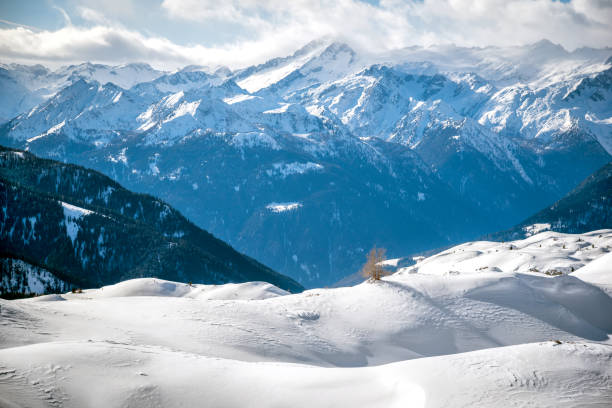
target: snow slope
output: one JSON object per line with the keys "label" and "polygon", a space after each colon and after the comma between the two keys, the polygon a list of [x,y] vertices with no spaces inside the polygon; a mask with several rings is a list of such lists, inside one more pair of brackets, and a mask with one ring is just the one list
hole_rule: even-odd
{"label": "snow slope", "polygon": [[604,289],[608,294],[612,294],[612,253],[604,255],[589,263],[575,272],[571,274],[573,276]]}
{"label": "snow slope", "polygon": [[322,368],[284,363],[251,363],[207,357],[164,348],[95,341],[91,342],[53,342],[0,351],[0,360],[4,367],[0,373],[0,406],[13,407],[6,399],[33,407],[61,406],[70,407],[111,407],[120,406],[149,407],[210,406],[237,407],[335,407],[339,406],[388,407],[428,407],[553,406],[558,407],[601,406],[612,397],[612,365],[608,364],[612,356],[612,347],[593,343],[562,343],[546,342],[401,362],[383,366],[362,368]]}
{"label": "snow slope", "polygon": [[531,272],[547,274],[568,273],[575,271],[592,261],[612,251],[612,230],[600,230],[582,234],[565,234],[548,231],[537,234],[523,240],[504,242],[477,241],[458,245],[426,259],[413,266],[400,269],[400,274],[407,274],[411,273],[445,275],[477,273],[484,271],[505,272]]}
{"label": "snow slope", "polygon": [[[10,302],[0,300],[0,385],[1,405],[12,406],[5,400],[43,407],[43,401],[61,406],[245,406],[338,406],[486,406],[510,404],[544,406],[601,406],[612,397],[612,299],[603,289],[585,279],[590,265],[594,271],[606,270],[612,230],[603,230],[579,235],[544,232],[527,239],[500,244],[483,242],[467,243],[431,257],[375,283],[367,282],[349,288],[313,289],[294,296],[265,283],[214,286],[177,283],[152,278],[132,280],[98,289]],[[554,275],[528,270],[527,265],[556,268],[572,263],[586,265],[573,274]],[[597,245],[588,249],[582,244]]]}

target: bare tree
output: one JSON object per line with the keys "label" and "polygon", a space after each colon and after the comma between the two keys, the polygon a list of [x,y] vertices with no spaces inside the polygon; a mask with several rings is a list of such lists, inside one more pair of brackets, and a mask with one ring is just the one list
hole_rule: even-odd
{"label": "bare tree", "polygon": [[381,263],[386,260],[385,256],[386,250],[383,248],[379,248],[373,247],[370,251],[367,256],[367,260],[361,270],[362,276],[369,278],[370,281],[377,281],[387,274],[383,268]]}

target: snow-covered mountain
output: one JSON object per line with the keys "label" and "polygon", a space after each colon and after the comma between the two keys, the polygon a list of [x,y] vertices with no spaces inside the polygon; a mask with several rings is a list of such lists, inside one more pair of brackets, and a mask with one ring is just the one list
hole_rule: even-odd
{"label": "snow-covered mountain", "polygon": [[96,81],[103,84],[111,82],[123,88],[129,88],[139,83],[152,81],[166,73],[153,68],[145,63],[133,63],[115,66],[85,62],[81,64],[65,66],[55,70],[51,70],[41,65],[30,66],[18,64],[2,64],[2,68],[6,70],[13,79],[31,91],[47,91],[45,96],[49,97],[68,85],[81,79],[89,81]]}
{"label": "snow-covered mountain", "polygon": [[364,66],[365,61],[360,57],[346,44],[324,40],[318,40],[310,43],[298,50],[291,56],[273,59],[263,64],[239,70],[233,75],[239,86],[251,93],[262,91],[289,92],[316,84],[336,79]]}
{"label": "snow-covered mountain", "polygon": [[331,284],[356,270],[366,250],[375,244],[387,247],[393,256],[438,247],[509,227],[555,201],[612,158],[612,117],[610,80],[612,49],[584,49],[569,52],[547,40],[527,46],[506,48],[414,47],[377,54],[358,52],[346,44],[319,39],[290,55],[237,71],[191,67],[167,74],[142,65],[115,67],[85,64],[52,72],[41,67],[5,66],[9,77],[28,90],[40,90],[45,81],[52,85],[37,106],[1,105],[5,112],[17,115],[0,127],[0,143],[26,149],[38,154],[95,168],[134,190],[156,194],[186,214],[190,219],[249,254],[307,285]]}
{"label": "snow-covered mountain", "polygon": [[583,234],[540,233],[524,240],[501,243],[480,241],[461,244],[380,280],[346,288],[310,290],[292,295],[271,285],[258,282],[228,285],[193,285],[156,279],[138,279],[77,293],[55,294],[17,301],[0,300],[0,379],[0,402],[9,407],[18,402],[35,408],[47,404],[66,406],[194,406],[204,402],[222,406],[244,406],[245,400],[256,406],[397,406],[454,406],[487,407],[502,404],[549,406],[602,406],[612,398],[611,390],[612,276],[610,265],[612,230],[601,230]]}
{"label": "snow-covered mountain", "polygon": [[19,113],[27,112],[35,106],[51,97],[64,88],[80,80],[95,81],[102,84],[111,83],[124,88],[129,88],[139,83],[151,81],[163,75],[164,71],[159,71],[144,63],[134,63],[116,66],[111,66],[100,64],[84,63],[77,65],[66,66],[53,71],[41,65],[30,66],[11,63],[13,64],[0,64],[0,83],[2,91],[0,97],[0,121],[7,121]]}

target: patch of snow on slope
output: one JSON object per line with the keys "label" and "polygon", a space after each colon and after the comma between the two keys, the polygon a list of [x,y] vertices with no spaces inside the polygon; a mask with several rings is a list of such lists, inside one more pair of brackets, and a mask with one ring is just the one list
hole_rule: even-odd
{"label": "patch of snow on slope", "polygon": [[286,202],[282,203],[272,202],[266,206],[267,209],[275,213],[279,213],[284,212],[296,210],[302,206],[302,204],[298,202]]}
{"label": "patch of snow on slope", "polygon": [[60,202],[63,208],[64,216],[64,220],[67,232],[67,234],[70,238],[73,244],[77,236],[79,228],[77,221],[83,217],[93,213],[92,211],[76,206],[64,202]]}
{"label": "patch of snow on slope", "polygon": [[270,177],[276,175],[280,176],[283,179],[291,175],[298,174],[303,174],[314,171],[319,171],[323,169],[323,166],[317,163],[311,162],[302,163],[300,162],[294,162],[290,163],[274,163],[272,169],[266,170],[266,172]]}
{"label": "patch of snow on slope", "polygon": [[258,98],[260,98],[253,95],[243,94],[239,94],[234,96],[225,98],[224,97],[223,102],[229,105],[230,105],[242,102],[248,100]]}
{"label": "patch of snow on slope", "polygon": [[305,140],[310,140],[311,133],[293,133],[292,135],[295,137]]}
{"label": "patch of snow on slope", "polygon": [[20,259],[0,259],[0,266],[3,270],[3,274],[0,277],[0,293],[32,293],[41,294],[48,290],[68,290],[70,285],[58,278],[47,270],[27,263]]}
{"label": "patch of snow on slope", "polygon": [[198,100],[193,102],[185,102],[180,104],[172,113],[168,118],[163,121],[165,123],[169,122],[179,117],[187,115],[195,116],[197,108],[198,108],[202,100]]}
{"label": "patch of snow on slope", "polygon": [[27,140],[28,143],[52,134],[56,133],[60,130],[65,126],[66,122],[64,119],[63,121],[47,130],[47,131],[41,134],[28,139]]}
{"label": "patch of snow on slope", "polygon": [[526,226],[522,229],[525,231],[527,237],[529,237],[544,231],[547,231],[551,229],[551,225],[548,223],[537,223],[535,224]]}
{"label": "patch of snow on slope", "polygon": [[256,92],[273,84],[278,82],[289,74],[302,66],[307,61],[308,57],[306,57],[272,69],[257,73],[237,82],[240,87],[247,90],[248,92],[252,93]]}
{"label": "patch of snow on slope", "polygon": [[153,105],[148,108],[148,109],[137,116],[136,120],[142,122],[143,122],[141,126],[137,128],[137,130],[142,131],[146,131],[153,127],[156,123],[153,119],[153,112],[155,107]]}
{"label": "patch of snow on slope", "polygon": [[263,112],[263,114],[274,114],[283,113],[287,112],[288,107],[292,104],[286,103],[280,103],[280,106],[277,108],[269,110]]}
{"label": "patch of snow on slope", "polygon": [[592,114],[587,113],[586,115],[585,113],[585,120],[595,123],[600,124],[608,125],[612,125],[612,117],[611,117],[604,119],[598,119]]}
{"label": "patch of snow on slope", "polygon": [[2,163],[3,164],[9,160],[13,160],[18,159],[16,160],[21,160],[25,158],[23,152],[17,151],[3,151],[5,152],[0,152],[0,163]]}
{"label": "patch of snow on slope", "polygon": [[280,150],[280,146],[273,137],[265,133],[261,132],[239,132],[234,135],[231,140],[231,144],[236,147],[244,147],[249,148],[260,147],[265,147],[269,148],[273,150]]}
{"label": "patch of snow on slope", "polygon": [[127,157],[126,155],[127,147],[123,147],[120,151],[118,155],[114,156],[111,154],[108,155],[107,158],[110,161],[114,163],[122,163],[125,165],[129,164],[128,163]]}
{"label": "patch of snow on slope", "polygon": [[183,91],[179,91],[166,97],[162,100],[164,105],[167,107],[172,107],[176,105],[184,96],[184,92]]}

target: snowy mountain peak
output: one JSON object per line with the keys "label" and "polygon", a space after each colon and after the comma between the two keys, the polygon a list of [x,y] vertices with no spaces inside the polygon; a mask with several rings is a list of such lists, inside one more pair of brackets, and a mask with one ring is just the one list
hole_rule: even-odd
{"label": "snowy mountain peak", "polygon": [[324,58],[337,56],[337,55],[342,53],[346,53],[354,57],[357,55],[356,53],[348,44],[339,42],[334,42],[326,47],[320,55],[320,57]]}
{"label": "snowy mountain peak", "polygon": [[534,53],[544,54],[544,56],[549,58],[551,57],[564,56],[568,55],[568,52],[562,45],[554,43],[547,39],[543,39],[527,46],[530,51]]}
{"label": "snowy mountain peak", "polygon": [[154,71],[154,69],[150,64],[143,62],[131,62],[133,63],[129,63],[122,65],[116,67],[119,68],[132,68],[136,70],[145,71]]}
{"label": "snowy mountain peak", "polygon": [[330,37],[322,37],[311,41],[294,52],[291,57],[297,57],[299,56],[310,55],[318,50],[319,52],[334,43],[333,39]]}

